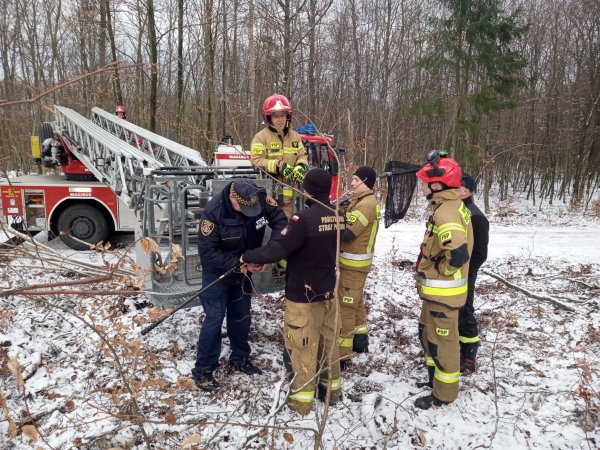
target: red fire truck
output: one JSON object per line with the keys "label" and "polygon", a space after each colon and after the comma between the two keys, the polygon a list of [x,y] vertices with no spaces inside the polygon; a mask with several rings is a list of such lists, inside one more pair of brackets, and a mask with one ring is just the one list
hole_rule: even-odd
{"label": "red fire truck", "polygon": [[[65,134],[58,133],[51,123],[42,123],[39,129],[39,136],[32,137],[32,153],[37,162],[53,174],[20,176],[8,179],[0,179],[0,213],[13,228],[32,233],[46,230],[50,237],[61,235],[64,242],[72,248],[80,250],[88,249],[86,243],[95,243],[106,240],[114,231],[134,231],[137,220],[130,207],[117,196],[112,188],[98,181],[92,170],[79,160],[71,149],[76,143]],[[338,165],[333,152],[344,155],[344,149],[335,150],[331,136],[316,135],[314,127],[308,126],[299,128],[303,142],[306,147],[311,167],[320,167],[331,172],[333,177],[330,199],[335,200],[341,192],[336,193]],[[250,153],[238,145],[233,145],[232,137],[226,136],[214,154],[214,166],[222,168],[245,166],[250,168]],[[70,232],[61,234],[62,229]]]}

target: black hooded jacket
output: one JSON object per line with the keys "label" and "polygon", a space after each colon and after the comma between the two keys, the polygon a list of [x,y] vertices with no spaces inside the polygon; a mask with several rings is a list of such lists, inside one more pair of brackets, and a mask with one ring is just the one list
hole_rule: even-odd
{"label": "black hooded jacket", "polygon": [[[287,259],[285,296],[289,301],[302,302],[322,301],[334,298],[335,278],[336,263],[338,258],[337,249],[337,231],[338,225],[343,232],[344,220],[340,214],[337,218],[334,212],[318,203],[308,200],[309,207],[292,216],[287,226],[277,238],[270,240],[266,246],[252,250],[247,250],[242,257],[244,262],[260,264],[277,262],[282,259]],[[328,195],[316,199],[330,207]]]}

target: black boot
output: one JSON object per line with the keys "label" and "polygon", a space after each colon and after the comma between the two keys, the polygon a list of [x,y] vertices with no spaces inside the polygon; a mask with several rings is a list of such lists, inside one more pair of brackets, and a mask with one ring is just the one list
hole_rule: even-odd
{"label": "black boot", "polygon": [[362,334],[355,334],[353,340],[353,352],[358,353],[367,353],[369,352],[368,345],[368,334],[364,333],[360,333]]}
{"label": "black boot", "polygon": [[241,372],[248,375],[261,375],[263,372],[248,359],[245,359],[241,361],[229,361],[230,368],[234,370]]}
{"label": "black boot", "polygon": [[[335,390],[337,391],[332,391],[330,395],[329,404],[331,406],[335,405],[340,399],[341,401],[341,390]],[[321,402],[325,402],[327,392],[327,388],[320,384],[317,387],[317,397]]]}
{"label": "black boot", "polygon": [[432,394],[416,399],[414,403],[415,407],[424,410],[428,410],[433,406],[437,407],[449,404],[451,402],[445,402],[438,399]]}
{"label": "black boot", "polygon": [[426,387],[433,388],[433,382],[435,370],[435,366],[427,366],[428,374],[428,381],[426,382],[417,382],[416,385],[418,388],[422,388]]}
{"label": "black boot", "polygon": [[213,393],[217,392],[220,388],[220,385],[214,377],[212,369],[208,368],[203,368],[198,375],[198,372],[192,371],[195,383],[199,390],[206,392]]}
{"label": "black boot", "polygon": [[479,345],[480,343],[477,342],[473,343],[463,344],[461,348],[461,359],[460,372],[474,372],[476,369],[476,358]]}

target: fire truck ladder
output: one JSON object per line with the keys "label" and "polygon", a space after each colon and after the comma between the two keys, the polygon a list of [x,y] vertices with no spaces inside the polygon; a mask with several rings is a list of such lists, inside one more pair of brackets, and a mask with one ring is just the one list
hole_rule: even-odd
{"label": "fire truck ladder", "polygon": [[91,121],[100,127],[118,138],[123,139],[131,145],[144,153],[151,156],[165,167],[173,167],[184,168],[191,167],[206,166],[206,163],[197,151],[170,140],[138,126],[116,116],[97,107],[93,107],[92,112]]}
{"label": "fire truck ladder", "polygon": [[60,106],[54,106],[57,121],[62,133],[72,144],[70,150],[96,177],[100,181],[106,184],[123,200],[131,206],[136,205],[143,191],[144,169],[156,169],[165,165],[151,156],[139,150],[100,127],[71,109]]}

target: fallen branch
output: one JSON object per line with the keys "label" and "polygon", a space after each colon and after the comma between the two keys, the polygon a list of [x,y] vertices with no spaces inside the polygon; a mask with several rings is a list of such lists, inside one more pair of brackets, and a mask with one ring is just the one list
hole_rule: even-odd
{"label": "fallen branch", "polygon": [[481,271],[486,274],[496,279],[507,286],[520,292],[527,296],[535,299],[549,302],[565,310],[572,312],[577,312],[576,309],[548,295],[538,294],[532,292],[522,287],[510,282],[504,278],[486,269],[482,269]]}

